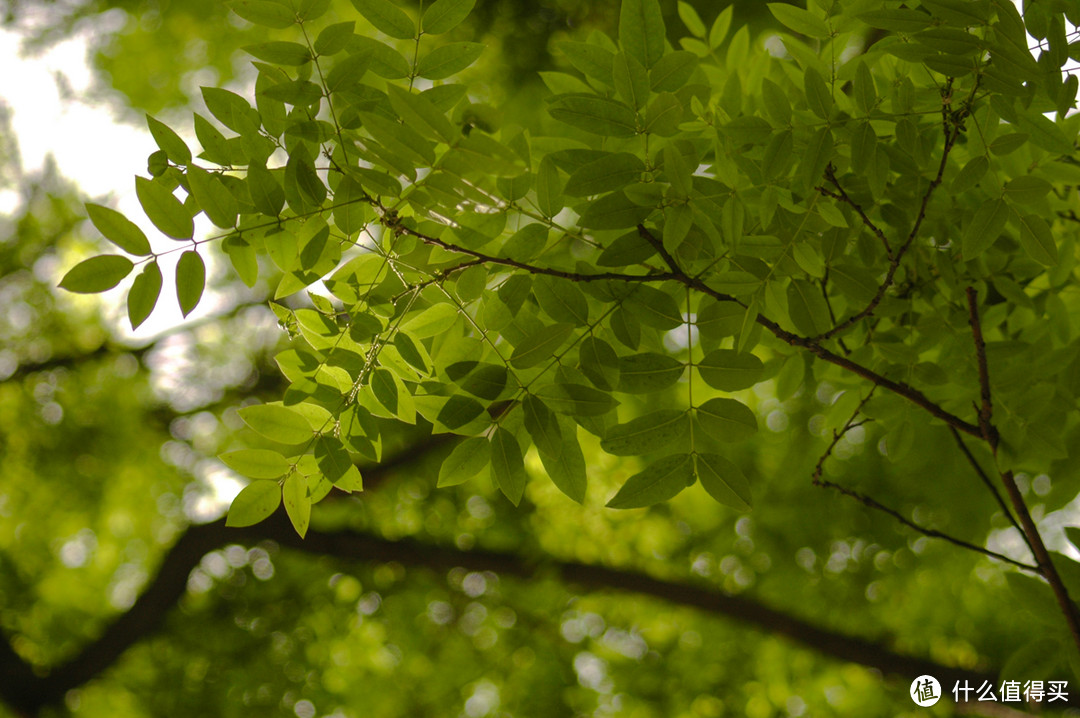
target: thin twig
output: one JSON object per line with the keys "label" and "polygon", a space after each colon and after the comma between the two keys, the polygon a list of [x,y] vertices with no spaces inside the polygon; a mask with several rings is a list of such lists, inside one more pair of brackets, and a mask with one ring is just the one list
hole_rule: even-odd
{"label": "thin twig", "polygon": [[827,480],[817,480],[815,485],[833,489],[843,494],[859,501],[866,506],[887,514],[906,526],[926,536],[941,539],[958,546],[1016,566],[1024,570],[1035,573],[1041,573],[1040,567],[1021,562],[1004,555],[933,529],[926,528],[908,519],[897,511],[882,504],[870,497],[848,488]]}
{"label": "thin twig", "polygon": [[1015,527],[1030,549],[1031,546],[1027,536],[1016,519],[1008,505],[990,478],[980,465],[955,428],[948,427],[960,449],[981,480],[994,497],[1011,524]]}
{"label": "thin twig", "polygon": [[822,187],[816,187],[820,193],[845,203],[852,207],[860,217],[864,225],[882,242],[887,254],[891,259],[893,252],[885,233],[867,215],[860,205],[849,197],[836,176],[834,166],[830,162],[825,169],[825,177],[835,186],[837,191],[834,193]]}
{"label": "thin twig", "polygon": [[851,416],[840,430],[833,430],[833,438],[823,455],[819,458],[812,476],[812,481],[814,485],[819,485],[819,481],[822,475],[825,461],[830,457],[833,450],[838,443],[849,431],[870,421],[872,419],[867,419],[857,422],[855,420],[865,405],[873,395],[876,386],[871,388],[870,392],[860,402],[853,412]]}

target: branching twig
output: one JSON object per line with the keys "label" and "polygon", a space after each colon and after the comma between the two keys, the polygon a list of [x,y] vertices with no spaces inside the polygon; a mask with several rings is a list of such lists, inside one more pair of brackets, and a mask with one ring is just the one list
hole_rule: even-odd
{"label": "branching twig", "polygon": [[966,294],[969,312],[969,322],[972,330],[976,353],[980,387],[981,404],[978,408],[978,416],[980,428],[986,441],[995,449],[998,442],[996,431],[991,422],[992,418],[992,402],[984,339],[982,333],[977,307],[977,295],[975,289],[969,286],[966,290]]}
{"label": "branching twig", "polygon": [[876,387],[872,387],[869,393],[860,402],[853,412],[851,416],[840,430],[833,430],[833,438],[823,455],[819,458],[812,476],[813,485],[819,485],[819,481],[822,475],[825,461],[830,457],[832,452],[841,439],[851,430],[866,423],[872,419],[867,419],[857,422],[855,420],[860,413],[862,409],[872,396]]}

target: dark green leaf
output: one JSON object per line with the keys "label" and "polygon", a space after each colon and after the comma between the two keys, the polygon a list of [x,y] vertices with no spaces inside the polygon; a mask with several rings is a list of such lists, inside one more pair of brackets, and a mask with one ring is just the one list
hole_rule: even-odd
{"label": "dark green leaf", "polygon": [[693,53],[685,51],[678,51],[663,55],[649,72],[649,81],[651,89],[655,92],[674,92],[686,85],[697,66],[698,59]]}
{"label": "dark green leaf", "polygon": [[234,0],[227,5],[240,17],[255,24],[278,29],[288,28],[296,22],[296,15],[286,7],[279,3],[262,0]]}
{"label": "dark green leaf", "polygon": [[826,302],[819,288],[805,280],[793,279],[788,288],[787,293],[790,317],[797,330],[807,336],[813,337],[822,334],[830,329],[831,323]]}
{"label": "dark green leaf", "polygon": [[733,399],[717,397],[709,400],[696,408],[697,423],[711,436],[718,441],[731,442],[742,442],[757,432],[757,422],[754,413],[745,405]]}
{"label": "dark green leaf", "polygon": [[577,428],[571,420],[556,415],[556,421],[559,427],[563,442],[558,456],[552,456],[543,452],[538,452],[545,469],[557,488],[572,500],[578,503],[584,503],[587,484],[586,465],[583,453],[577,438]]}
{"label": "dark green leaf", "polygon": [[774,17],[784,25],[794,31],[803,35],[818,38],[825,38],[830,36],[831,32],[826,22],[807,10],[790,4],[777,2],[768,4],[768,8]]}
{"label": "dark green leaf", "polygon": [[1010,211],[1006,201],[999,199],[987,199],[978,209],[964,232],[962,240],[962,253],[965,260],[972,260],[979,256],[989,248],[1003,231]]}
{"label": "dark green leaf", "polygon": [[200,207],[211,221],[218,227],[229,228],[235,226],[239,209],[236,200],[217,176],[197,166],[189,166],[187,175],[188,180],[191,191]]}
{"label": "dark green leaf", "polygon": [[590,95],[573,94],[561,96],[550,105],[549,112],[554,118],[572,126],[596,134],[617,137],[630,137],[637,133],[636,117],[633,110],[625,105],[612,99]]}
{"label": "dark green leaf", "polygon": [[659,459],[640,472],[630,477],[613,498],[607,503],[607,507],[618,509],[640,508],[650,506],[672,498],[694,481],[694,468],[691,455],[677,454]]}
{"label": "dark green leaf", "polygon": [[290,66],[297,66],[305,64],[311,60],[311,54],[307,47],[298,43],[282,41],[273,41],[242,47],[244,51],[259,59],[272,64]]}
{"label": "dark green leaf", "polygon": [[739,467],[728,460],[718,455],[708,453],[696,455],[696,474],[703,487],[718,502],[741,511],[751,510],[752,501],[749,483]]}
{"label": "dark green leaf", "polygon": [[607,393],[582,384],[551,384],[534,389],[535,395],[541,398],[556,412],[573,416],[597,416],[606,413],[616,406],[617,402]]}
{"label": "dark green leaf", "polygon": [[515,348],[511,356],[510,363],[515,369],[526,369],[554,356],[555,352],[569,337],[573,331],[574,325],[567,323],[563,323],[546,326],[523,339]]}
{"label": "dark green leaf", "polygon": [[96,293],[105,291],[114,287],[125,277],[130,273],[134,266],[128,258],[117,255],[101,255],[85,260],[68,271],[59,283],[60,287],[75,293]]}
{"label": "dark green leaf", "polygon": [[675,410],[661,410],[635,418],[629,422],[610,428],[601,443],[601,448],[608,453],[621,456],[641,455],[671,448],[687,431],[689,426],[689,417],[685,411]]}
{"label": "dark green leaf", "polygon": [[633,355],[619,357],[619,382],[616,390],[627,393],[649,393],[664,389],[676,383],[684,372],[685,365],[673,357],[656,353],[642,353]]}
{"label": "dark green leaf", "polygon": [[513,434],[499,426],[491,436],[491,464],[493,476],[498,487],[515,506],[519,504],[524,492],[526,481],[526,474],[520,447]]}
{"label": "dark green leaf", "polygon": [[557,458],[561,452],[563,439],[556,415],[536,396],[528,393],[523,401],[524,425],[541,455]]}
{"label": "dark green leaf", "polygon": [[765,366],[754,354],[742,353],[728,349],[718,349],[708,353],[697,365],[703,380],[711,387],[724,391],[735,391],[748,388],[760,381]]}
{"label": "dark green leaf", "polygon": [[170,128],[148,114],[146,118],[150,132],[159,148],[165,152],[169,160],[176,164],[185,166],[191,163],[191,153],[185,142]]}
{"label": "dark green leaf", "polygon": [[1045,220],[1036,214],[1019,215],[1021,245],[1031,258],[1040,263],[1047,266],[1057,266],[1059,256],[1055,238],[1049,226]]}

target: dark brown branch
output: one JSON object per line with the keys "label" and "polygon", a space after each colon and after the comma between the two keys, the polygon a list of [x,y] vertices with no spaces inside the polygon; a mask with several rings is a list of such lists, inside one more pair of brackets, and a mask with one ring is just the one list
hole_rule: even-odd
{"label": "dark brown branch", "polygon": [[996,674],[942,665],[927,659],[899,654],[878,643],[826,629],[743,596],[729,595],[711,587],[680,581],[663,580],[638,572],[570,561],[528,562],[515,552],[467,551],[427,544],[411,539],[393,540],[358,532],[309,532],[306,539],[299,538],[282,512],[262,524],[242,529],[226,528],[223,521],[189,528],[166,556],[153,582],[131,608],[75,658],[41,678],[4,643],[0,641],[0,695],[12,707],[28,715],[61,701],[67,691],[104,672],[124,651],[160,627],[166,613],[184,593],[189,573],[208,551],[233,543],[252,543],[269,539],[294,550],[351,560],[399,563],[441,572],[457,567],[531,580],[553,575],[569,584],[586,590],[631,592],[693,608],[796,641],[830,657],[862,665],[906,679],[929,673],[947,685],[965,680],[978,685],[985,680],[994,681]]}
{"label": "dark brown branch", "polygon": [[980,389],[981,404],[978,410],[978,420],[984,439],[995,449],[998,441],[995,430],[992,424],[992,401],[985,346],[977,306],[977,295],[975,289],[969,286],[966,290],[966,296],[969,310],[969,321],[972,331],[976,352]]}
{"label": "dark brown branch", "polygon": [[853,412],[851,416],[840,430],[833,430],[833,438],[826,450],[819,459],[812,475],[812,482],[817,486],[823,472],[825,462],[831,455],[835,447],[839,442],[849,431],[870,421],[870,419],[857,422],[855,420],[860,413],[862,409],[872,396],[876,387],[872,387],[869,393],[860,402]]}

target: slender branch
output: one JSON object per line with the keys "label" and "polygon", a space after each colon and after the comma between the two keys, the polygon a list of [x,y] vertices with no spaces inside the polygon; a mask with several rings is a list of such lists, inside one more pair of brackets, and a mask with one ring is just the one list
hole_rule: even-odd
{"label": "slender branch", "polygon": [[845,203],[852,207],[860,217],[863,223],[882,243],[888,256],[892,257],[893,251],[885,234],[866,214],[862,207],[849,196],[843,188],[835,174],[835,169],[830,162],[825,169],[826,178],[834,185],[837,191],[834,193],[820,186],[816,189],[824,195]]}
{"label": "slender branch", "polygon": [[978,369],[980,388],[981,404],[978,410],[978,419],[984,438],[995,449],[998,441],[996,430],[991,423],[992,417],[992,401],[985,346],[977,306],[977,294],[973,287],[968,286],[965,291],[969,310],[969,321],[972,331],[975,346]]}
{"label": "slender branch", "polygon": [[945,683],[994,681],[996,673],[946,666],[927,659],[896,653],[883,644],[829,630],[742,595],[732,595],[699,584],[655,578],[645,573],[571,561],[529,562],[518,553],[499,551],[465,551],[409,539],[391,540],[367,533],[353,531],[333,532],[310,531],[305,540],[298,537],[281,511],[265,523],[242,529],[226,528],[223,521],[190,527],[166,556],[157,575],[136,603],[75,658],[42,677],[16,654],[7,642],[0,641],[0,696],[14,709],[28,715],[61,702],[67,692],[105,671],[125,650],[159,629],[166,614],[185,592],[188,574],[207,552],[232,543],[254,543],[268,539],[294,550],[351,560],[398,563],[443,572],[457,566],[531,581],[552,575],[583,590],[632,592],[689,607],[801,643],[826,656],[862,665],[908,679],[929,673]]}
{"label": "slender branch", "polygon": [[952,434],[960,449],[983,483],[993,495],[1003,512],[1010,522],[1017,530],[1027,545],[1031,548],[1030,542],[1026,534],[1019,524],[1003,497],[976,459],[959,434],[953,427],[949,427]]}
{"label": "slender branch", "polygon": [[958,546],[1016,566],[1024,570],[1036,573],[1042,573],[1039,567],[1016,560],[1004,555],[933,529],[927,528],[908,519],[896,510],[882,504],[871,497],[830,481],[822,479],[816,479],[814,483],[818,486],[833,489],[860,502],[868,507],[885,513],[904,525],[926,536],[941,539]]}
{"label": "slender branch", "polygon": [[812,481],[814,485],[818,485],[821,478],[826,460],[830,457],[835,447],[839,442],[849,431],[872,420],[868,419],[857,422],[855,420],[865,405],[873,395],[875,387],[872,387],[869,393],[860,402],[853,412],[851,416],[840,430],[833,430],[833,438],[826,450],[819,459],[812,475]]}

